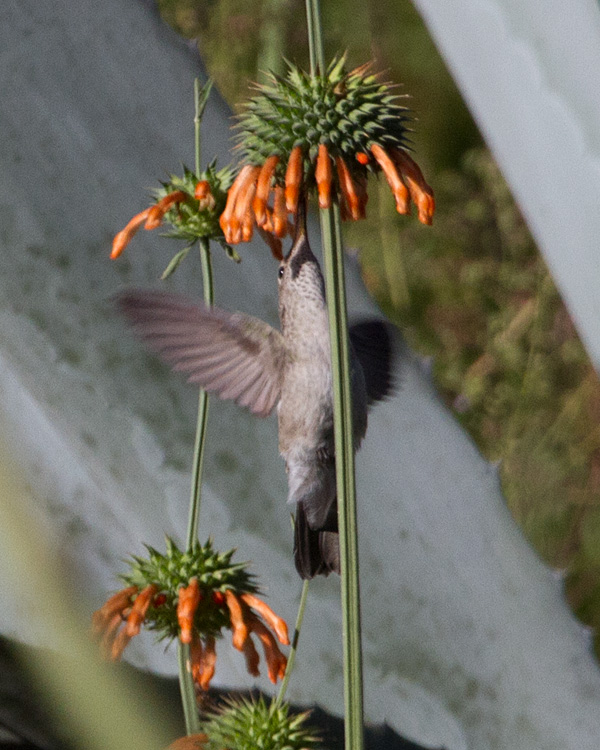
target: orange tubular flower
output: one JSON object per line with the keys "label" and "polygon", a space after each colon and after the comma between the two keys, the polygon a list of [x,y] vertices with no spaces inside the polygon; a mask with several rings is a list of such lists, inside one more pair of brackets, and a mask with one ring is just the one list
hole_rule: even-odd
{"label": "orange tubular flower", "polygon": [[371,146],[371,151],[374,157],[380,166],[393,193],[396,201],[397,212],[404,215],[410,213],[410,203],[409,192],[407,187],[400,176],[392,159],[382,147],[376,143]]}
{"label": "orange tubular flower", "polygon": [[139,633],[149,607],[155,594],[158,590],[158,586],[154,584],[150,584],[141,591],[137,596],[135,600],[131,611],[127,619],[125,630],[129,637],[133,637]]}
{"label": "orange tubular flower", "polygon": [[243,242],[248,242],[252,239],[254,226],[254,220],[252,214],[252,209],[248,208],[241,225],[241,238]]}
{"label": "orange tubular flower", "polygon": [[163,217],[172,206],[185,200],[186,194],[182,191],[177,190],[170,193],[165,196],[153,206],[150,208],[144,229],[151,230],[158,228],[162,223]]}
{"label": "orange tubular flower", "polygon": [[165,750],[199,750],[202,746],[208,742],[208,735],[201,733],[185,736],[177,739],[170,744]]}
{"label": "orange tubular flower", "polygon": [[368,155],[364,152],[360,152],[356,153],[356,158],[359,163],[363,165],[367,165],[368,164],[370,160]]}
{"label": "orange tubular flower", "polygon": [[194,193],[194,197],[199,201],[199,210],[207,209],[214,209],[216,203],[210,187],[208,180],[201,180],[196,185]]}
{"label": "orange tubular flower", "polygon": [[210,186],[209,182],[206,180],[202,180],[197,183],[195,188],[194,197],[200,201],[205,199],[209,195],[211,195]]}
{"label": "orange tubular flower", "polygon": [[296,213],[303,176],[303,159],[302,148],[296,145],[291,151],[287,167],[285,178],[285,192],[286,206],[288,211],[295,215]]}
{"label": "orange tubular flower", "polygon": [[209,690],[210,682],[215,673],[216,661],[215,639],[214,636],[207,636],[203,645],[199,637],[195,635],[191,643],[190,651],[191,671],[194,682],[198,685],[205,691]]}
{"label": "orange tubular flower", "polygon": [[315,174],[315,179],[317,187],[319,199],[319,206],[323,209],[327,209],[331,207],[332,166],[326,143],[319,145]]}
{"label": "orange tubular flower", "polygon": [[280,642],[285,646],[290,644],[287,625],[284,620],[274,613],[272,609],[264,602],[256,596],[248,593],[244,593],[240,597],[245,604],[257,612],[273,630],[276,634]]}
{"label": "orange tubular flower", "polygon": [[340,187],[352,219],[357,220],[361,219],[360,212],[360,200],[353,180],[347,165],[341,156],[336,157],[336,166]]}
{"label": "orange tubular flower", "polygon": [[203,668],[200,677],[199,684],[202,690],[207,691],[216,669],[216,659],[215,640],[214,636],[207,636],[205,640],[205,646],[203,662]]}
{"label": "orange tubular flower", "polygon": [[177,616],[180,628],[180,639],[182,643],[190,644],[192,640],[193,624],[194,615],[200,601],[201,597],[198,580],[197,578],[193,578],[187,587],[179,589],[179,599],[177,607]]}
{"label": "orange tubular flower", "polygon": [[129,635],[124,627],[123,629],[119,630],[112,644],[108,657],[112,661],[119,661],[126,647],[133,636]]}
{"label": "orange tubular flower", "polygon": [[268,675],[271,682],[275,684],[277,680],[283,678],[287,662],[285,655],[281,652],[271,632],[265,626],[265,625],[252,615],[250,615],[251,628],[260,640],[263,646],[264,653],[268,668]]}
{"label": "orange tubular flower", "polygon": [[232,216],[229,223],[230,235],[232,244],[238,244],[242,239],[242,224],[250,209],[256,190],[256,182],[260,171],[260,167],[254,166],[249,169],[240,185],[235,204]]}
{"label": "orange tubular flower", "polygon": [[257,183],[256,193],[253,203],[253,208],[256,219],[256,224],[263,229],[267,216],[267,205],[271,188],[271,183],[274,171],[280,159],[278,155],[272,155],[267,158],[260,171]]}
{"label": "orange tubular flower", "polygon": [[286,204],[284,188],[281,186],[275,186],[275,192],[273,214],[273,232],[277,238],[283,238],[287,233],[288,226]]}
{"label": "orange tubular flower", "polygon": [[248,628],[243,616],[242,607],[238,598],[232,590],[225,591],[226,603],[230,613],[232,630],[233,631],[232,642],[233,646],[238,650],[243,650],[243,646],[248,636]]}
{"label": "orange tubular flower", "polygon": [[102,607],[93,614],[92,621],[92,634],[96,636],[100,635],[113,620],[116,614],[121,620],[121,612],[131,605],[131,598],[139,589],[135,586],[131,586],[119,591],[108,599]]}
{"label": "orange tubular flower", "polygon": [[250,165],[244,165],[229,190],[225,209],[220,217],[219,222],[227,242],[231,242],[231,234],[230,223],[232,219],[238,195],[240,192],[242,185],[248,174],[254,168]]}
{"label": "orange tubular flower", "polygon": [[125,248],[141,227],[147,220],[151,208],[148,208],[134,216],[128,223],[123,230],[116,234],[113,240],[112,249],[110,256],[111,260],[119,257]]}
{"label": "orange tubular flower", "polygon": [[255,646],[251,638],[247,638],[245,642],[244,641],[243,651],[245,658],[247,671],[253,676],[259,676],[259,664],[260,658]]}
{"label": "orange tubular flower", "polygon": [[419,167],[406,151],[399,149],[392,149],[391,155],[398,169],[406,180],[413,201],[417,207],[419,221],[426,225],[431,225],[433,216],[435,209],[435,200],[432,188],[427,184]]}

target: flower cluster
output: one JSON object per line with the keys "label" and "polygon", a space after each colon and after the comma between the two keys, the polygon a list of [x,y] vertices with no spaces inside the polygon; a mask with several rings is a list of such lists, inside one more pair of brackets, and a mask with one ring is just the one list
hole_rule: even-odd
{"label": "flower cluster", "polygon": [[272,75],[270,83],[256,86],[257,94],[246,106],[239,123],[238,146],[243,155],[243,164],[230,190],[220,224],[227,242],[234,244],[250,239],[255,226],[280,238],[285,236],[289,227],[288,214],[295,214],[301,192],[316,189],[320,207],[329,208],[335,200],[339,203],[343,219],[356,220],[365,218],[367,199],[367,176],[382,171],[395,197],[397,212],[408,215],[412,201],[417,208],[419,221],[431,225],[435,204],[433,192],[426,182],[419,167],[407,152],[408,112],[399,102],[392,86],[381,82],[367,64],[347,73],[343,57],[331,64],[325,74],[310,75],[290,63],[287,77]]}
{"label": "flower cluster", "polygon": [[277,705],[274,701],[267,704],[263,697],[256,699],[231,699],[217,712],[211,715],[204,726],[204,730],[207,736],[206,750],[258,750],[307,750],[318,745],[319,741],[313,730],[306,725],[307,712],[291,716],[288,704]]}
{"label": "flower cluster", "polygon": [[308,750],[322,746],[316,732],[306,724],[309,712],[292,715],[287,704],[277,705],[276,701],[267,704],[264,698],[230,699],[217,711],[209,715],[202,732],[175,740],[166,750]]}
{"label": "flower cluster", "polygon": [[256,677],[259,673],[259,655],[251,636],[255,635],[262,645],[270,679],[274,683],[283,676],[288,661],[276,642],[289,646],[287,624],[257,596],[257,589],[244,565],[231,563],[233,552],[215,553],[210,542],[183,553],[172,540],[167,539],[167,551],[164,555],[148,546],[149,558],[132,558],[130,572],[120,577],[127,586],[115,594],[92,616],[93,633],[99,638],[102,652],[110,660],[119,660],[131,638],[140,632],[142,624],[159,633],[160,638],[178,638],[183,643],[190,645],[191,669],[194,680],[201,689],[207,690],[214,674],[216,661],[216,639],[224,628],[231,629],[233,646],[244,653],[248,671]]}
{"label": "flower cluster", "polygon": [[170,175],[168,181],[161,184],[161,188],[155,192],[155,204],[135,215],[121,231],[114,236],[110,258],[117,259],[140,228],[152,230],[167,222],[171,227],[166,236],[183,240],[188,244],[188,248],[176,256],[177,260],[173,267],[167,269],[166,275],[173,271],[193,243],[201,239],[213,239],[220,243],[231,257],[239,261],[238,255],[227,244],[219,225],[219,217],[225,206],[228,190],[232,183],[234,174],[229,166],[217,171],[214,160],[199,177],[184,166],[184,176]]}

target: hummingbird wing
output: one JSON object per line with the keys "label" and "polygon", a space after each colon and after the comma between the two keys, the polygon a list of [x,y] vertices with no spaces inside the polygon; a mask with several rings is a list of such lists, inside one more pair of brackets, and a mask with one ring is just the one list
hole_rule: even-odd
{"label": "hummingbird wing", "polygon": [[164,292],[131,290],[121,293],[114,299],[136,333],[165,361],[175,370],[186,374],[188,382],[195,383],[224,399],[231,399],[260,416],[267,417],[280,397],[282,376],[287,352],[281,333],[259,319],[240,313],[230,313],[217,308],[209,308],[179,295]]}
{"label": "hummingbird wing", "polygon": [[368,405],[385,398],[393,393],[394,385],[394,379],[392,373],[392,366],[393,354],[391,325],[381,320],[373,319],[359,322],[350,326],[349,337],[354,351],[364,373]]}

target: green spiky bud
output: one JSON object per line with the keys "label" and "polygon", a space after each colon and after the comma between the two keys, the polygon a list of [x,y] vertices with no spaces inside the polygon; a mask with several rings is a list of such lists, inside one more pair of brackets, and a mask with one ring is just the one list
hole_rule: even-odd
{"label": "green spiky bud", "polygon": [[374,142],[385,148],[404,148],[407,144],[409,114],[390,84],[380,82],[379,76],[371,73],[367,65],[349,72],[345,71],[345,56],[332,61],[325,74],[311,75],[289,62],[286,77],[271,74],[269,83],[256,86],[257,92],[239,118],[237,138],[246,164],[261,165],[270,154],[282,157],[274,175],[277,182],[282,185],[290,152],[296,145],[302,148],[304,159],[304,174],[311,186],[314,175],[315,163],[320,143],[327,145],[331,157],[345,157],[353,174],[364,177],[368,171],[379,171],[377,163],[371,160],[366,164],[358,163],[354,157],[358,154],[366,154]]}
{"label": "green spiky bud", "polygon": [[[197,175],[184,166],[184,176],[169,175],[169,180],[161,183],[162,187],[153,193],[157,201],[176,191],[181,191],[187,195],[186,199],[176,204],[165,214],[164,221],[172,226],[163,236],[183,240],[187,243],[187,247],[177,253],[172,259],[162,275],[163,280],[171,275],[187,255],[192,245],[202,239],[217,241],[233,261],[240,262],[240,257],[226,242],[219,224],[219,217],[225,207],[228,191],[233,181],[234,173],[230,166],[216,170],[216,160],[213,160],[201,174]],[[196,186],[203,181],[208,187],[208,199],[199,201],[195,196]]]}
{"label": "green spiky bud", "polygon": [[305,724],[309,712],[295,715],[290,714],[289,707],[286,703],[278,706],[273,701],[268,705],[262,696],[257,699],[230,699],[218,713],[212,714],[202,730],[208,735],[207,750],[274,750],[304,750],[320,747],[319,739],[311,728]]}
{"label": "green spiky bud", "polygon": [[[197,175],[184,166],[183,178],[176,175],[169,175],[169,180],[161,183],[162,187],[155,191],[154,195],[157,201],[176,190],[186,193],[186,200],[179,202],[165,214],[164,221],[171,225],[165,236],[183,240],[191,244],[202,238],[215,239],[223,239],[218,219],[225,206],[228,190],[232,183],[234,174],[230,167],[216,170],[216,160],[213,160],[201,174]],[[197,184],[204,181],[208,183],[212,200],[203,204],[194,197]]]}

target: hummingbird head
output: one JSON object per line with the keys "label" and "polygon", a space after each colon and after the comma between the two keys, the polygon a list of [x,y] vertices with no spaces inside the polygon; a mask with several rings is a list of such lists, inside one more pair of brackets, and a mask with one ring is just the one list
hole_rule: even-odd
{"label": "hummingbird head", "polygon": [[315,310],[322,311],[325,307],[325,296],[324,281],[319,264],[309,245],[306,228],[306,200],[302,198],[299,202],[295,230],[295,236],[291,248],[280,264],[278,272],[279,282],[279,309],[281,324],[283,329],[289,328],[293,321],[301,324],[308,314]]}

